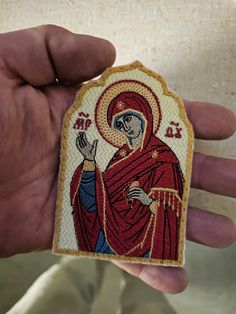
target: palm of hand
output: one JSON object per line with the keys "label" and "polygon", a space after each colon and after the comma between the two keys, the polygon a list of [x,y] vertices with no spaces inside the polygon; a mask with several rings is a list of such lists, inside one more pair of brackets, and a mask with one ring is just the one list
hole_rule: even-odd
{"label": "palm of hand", "polygon": [[[25,86],[7,95],[1,94],[1,98],[4,97],[6,102],[9,103],[9,108],[1,107],[0,112],[0,129],[1,137],[5,142],[1,150],[1,157],[0,170],[1,174],[0,191],[0,208],[4,209],[2,219],[7,222],[4,232],[4,245],[8,247],[9,254],[13,253],[17,250],[24,252],[39,249],[48,248],[51,241],[53,228],[53,218],[55,206],[59,148],[58,144],[63,113],[70,103],[66,92],[62,90],[58,93],[57,88],[53,86],[44,88],[41,92],[29,86]],[[10,126],[6,129],[5,125]]]}
{"label": "palm of hand", "polygon": [[82,154],[85,159],[91,161],[95,161],[96,152],[97,146],[98,141],[96,139],[91,145],[87,139],[85,132],[79,132],[79,134],[76,140],[76,144],[77,148],[81,154]]}
{"label": "palm of hand", "polygon": [[[31,60],[26,60],[23,69],[18,69],[19,65],[10,59],[4,60],[7,55],[0,51],[1,64],[0,83],[1,87],[0,100],[0,130],[2,146],[0,150],[0,206],[1,210],[0,223],[0,256],[6,256],[21,252],[27,252],[38,249],[46,249],[51,246],[54,220],[59,156],[59,142],[63,116],[73,100],[80,81],[91,78],[104,70],[114,60],[114,50],[108,42],[90,37],[74,35],[62,29],[51,26],[36,29],[18,32],[7,34],[0,40],[13,57],[20,60],[23,54],[34,54]],[[50,63],[48,71],[38,69],[37,63],[42,62],[41,66],[48,61],[40,60],[41,56],[36,53],[38,48],[42,54],[46,54],[45,50],[47,45],[51,45],[51,53],[55,52],[66,36],[75,50],[84,44],[89,51],[78,52],[77,56],[78,60],[74,62],[75,70],[65,66],[61,75],[64,79],[77,83],[68,85],[58,84],[55,80],[55,74]],[[18,51],[14,45],[17,39],[20,43],[26,39],[34,42],[36,52],[26,45],[21,48],[23,52]],[[61,56],[57,54],[54,60],[54,66],[57,59],[62,65],[69,60],[70,46],[67,51]],[[35,85],[45,85],[42,87],[36,87],[21,81],[22,73],[29,82]],[[90,52],[90,47],[97,44],[101,46],[96,53]],[[89,59],[79,70],[79,64],[84,57],[82,53]],[[52,38],[46,44],[46,34]],[[99,53],[99,49],[104,52],[103,57]],[[15,74],[20,70],[24,72]],[[56,36],[58,43],[54,40]],[[108,50],[106,58],[106,49]]]}
{"label": "palm of hand", "polygon": [[[8,256],[18,253],[47,249],[51,247],[53,230],[59,156],[59,142],[63,116],[65,112],[72,102],[79,84],[99,74],[114,61],[114,50],[108,42],[88,36],[75,35],[63,29],[51,26],[44,27],[0,35],[0,134],[1,138],[0,157],[0,256]],[[196,154],[194,155],[192,186],[215,193],[236,197],[236,161]],[[197,209],[189,208],[188,216],[187,235],[188,239],[213,247],[221,247],[231,244],[236,238],[236,229],[232,222],[226,217],[210,213]],[[204,139],[220,139],[227,138],[235,132],[235,116],[223,107],[210,104],[185,102],[187,113],[194,127],[196,137]],[[168,292],[177,292],[183,290],[187,283],[186,275],[183,269],[171,269],[164,267],[147,266],[116,262],[118,266],[135,275],[156,289]],[[55,81],[59,78],[60,85]]]}

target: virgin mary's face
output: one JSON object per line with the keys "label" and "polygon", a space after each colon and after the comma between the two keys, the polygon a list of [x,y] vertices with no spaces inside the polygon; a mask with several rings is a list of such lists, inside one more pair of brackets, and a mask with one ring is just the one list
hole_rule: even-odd
{"label": "virgin mary's face", "polygon": [[142,122],[141,118],[140,118],[135,115],[130,114],[132,113],[127,113],[123,115],[122,115],[117,119],[115,121],[115,128],[117,129],[125,135],[126,135],[127,138],[134,139],[138,137],[142,131]]}

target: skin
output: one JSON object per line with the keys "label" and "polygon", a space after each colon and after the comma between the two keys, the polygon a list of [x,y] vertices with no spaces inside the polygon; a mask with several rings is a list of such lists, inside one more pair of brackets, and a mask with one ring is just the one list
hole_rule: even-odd
{"label": "skin", "polygon": [[86,134],[85,132],[79,132],[78,136],[76,140],[76,144],[77,148],[84,157],[84,159],[90,161],[95,162],[95,158],[96,154],[98,140],[94,140],[92,144],[91,145],[87,139]]}
{"label": "skin", "polygon": [[116,128],[122,133],[126,136],[130,144],[133,148],[139,147],[142,141],[143,137],[143,135],[141,125],[141,120],[137,117],[133,115],[123,115],[117,119],[116,124]]}
{"label": "skin", "polygon": [[[59,142],[63,115],[72,103],[80,84],[98,75],[114,62],[115,56],[114,47],[107,41],[93,37],[73,34],[61,28],[53,26],[43,26],[36,28],[15,32],[0,35],[0,135],[1,139],[0,154],[0,256],[4,257],[33,251],[51,249],[52,242],[59,158]],[[227,196],[236,197],[236,161],[202,154],[194,153],[192,180],[192,187]],[[236,126],[235,115],[224,107],[210,103],[184,101],[187,114],[193,125],[196,138],[207,140],[222,140],[228,138],[235,132]],[[187,238],[192,241],[216,248],[226,247],[236,241],[236,227],[228,217],[189,207],[187,223]],[[136,276],[155,289],[170,293],[176,293],[182,291],[187,285],[187,276],[184,268],[175,268],[124,263],[116,262],[119,267]]]}

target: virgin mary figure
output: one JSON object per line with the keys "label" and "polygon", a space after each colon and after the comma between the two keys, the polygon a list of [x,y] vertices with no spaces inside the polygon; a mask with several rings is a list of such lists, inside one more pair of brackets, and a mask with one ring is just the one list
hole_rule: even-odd
{"label": "virgin mary figure", "polygon": [[102,172],[96,162],[97,140],[90,144],[84,132],[80,132],[76,141],[77,149],[83,156],[83,161],[75,171],[71,181],[70,194],[75,231],[78,249],[83,251],[106,254],[114,254],[129,257],[149,258],[164,260],[178,260],[178,255],[183,187],[184,180],[179,161],[174,152],[161,140],[155,136],[153,129],[153,115],[151,107],[147,99],[136,91],[126,91],[120,93],[110,101],[106,111],[107,123],[111,130],[122,136],[125,140],[124,144],[120,147],[112,157],[105,170]]}

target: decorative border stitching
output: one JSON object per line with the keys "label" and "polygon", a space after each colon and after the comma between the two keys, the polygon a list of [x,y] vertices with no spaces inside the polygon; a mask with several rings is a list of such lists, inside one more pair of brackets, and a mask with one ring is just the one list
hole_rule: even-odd
{"label": "decorative border stitching", "polygon": [[[99,79],[88,83],[85,85],[77,92],[75,101],[72,106],[67,112],[64,117],[63,122],[61,141],[60,164],[58,181],[57,198],[55,218],[53,243],[52,252],[56,254],[67,254],[81,256],[94,257],[105,260],[109,259],[113,259],[137,263],[150,264],[154,264],[166,266],[175,266],[179,267],[184,265],[185,238],[186,232],[187,206],[191,181],[192,163],[194,140],[194,132],[191,124],[185,112],[184,105],[182,99],[169,89],[163,77],[143,66],[141,62],[136,61],[128,65],[109,68],[103,73]],[[65,180],[66,168],[66,161],[67,141],[69,125],[71,117],[74,113],[81,106],[84,95],[90,88],[95,87],[104,86],[108,77],[113,73],[130,71],[130,70],[138,69],[150,76],[158,80],[161,84],[163,89],[164,95],[172,97],[176,102],[178,104],[180,117],[186,126],[188,131],[188,149],[186,161],[186,171],[182,203],[182,212],[180,226],[180,232],[178,254],[178,260],[167,260],[136,257],[130,257],[119,255],[112,255],[80,251],[69,249],[62,249],[58,247],[59,242],[61,223],[62,203],[63,189]]]}

